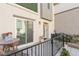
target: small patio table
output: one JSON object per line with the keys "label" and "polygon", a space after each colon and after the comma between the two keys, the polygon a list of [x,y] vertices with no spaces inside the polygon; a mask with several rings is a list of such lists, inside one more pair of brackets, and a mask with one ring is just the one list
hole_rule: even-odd
{"label": "small patio table", "polygon": [[7,41],[4,40],[0,40],[0,46],[3,46],[3,50],[5,53],[6,48],[10,49],[10,47],[14,48],[12,49],[15,50],[15,45],[17,49],[17,44],[18,40],[14,38],[15,39]]}

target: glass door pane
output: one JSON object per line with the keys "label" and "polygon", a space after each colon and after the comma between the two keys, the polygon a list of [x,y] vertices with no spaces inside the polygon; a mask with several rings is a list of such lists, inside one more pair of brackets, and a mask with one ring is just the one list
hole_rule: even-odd
{"label": "glass door pane", "polygon": [[28,43],[33,42],[33,21],[32,21],[25,19],[19,19],[19,17],[16,21],[16,30],[17,34],[16,37],[20,39],[19,41],[19,45],[25,44]]}
{"label": "glass door pane", "polygon": [[33,42],[33,22],[31,21],[27,21],[27,43]]}
{"label": "glass door pane", "polygon": [[49,33],[48,30],[49,32],[48,28],[49,30],[48,23],[44,23],[43,26],[43,34],[45,38],[48,38]]}
{"label": "glass door pane", "polygon": [[26,42],[26,25],[25,27],[26,23],[26,22],[22,20],[21,22],[21,20],[17,20],[16,23],[17,27],[16,25],[17,33],[17,38],[19,38],[20,39],[19,44],[19,45],[27,43]]}

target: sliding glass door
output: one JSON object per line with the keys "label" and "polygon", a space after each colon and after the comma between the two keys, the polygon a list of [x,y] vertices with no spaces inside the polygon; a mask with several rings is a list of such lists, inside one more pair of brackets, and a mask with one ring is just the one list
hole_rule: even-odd
{"label": "sliding glass door", "polygon": [[27,21],[27,43],[34,41],[33,40],[33,22],[29,21]]}
{"label": "sliding glass door", "polygon": [[21,19],[17,19],[16,22],[16,33],[17,31],[16,37],[20,39],[19,41],[19,45],[25,44],[28,43],[33,42],[33,21],[31,21],[24,19],[26,20]]}

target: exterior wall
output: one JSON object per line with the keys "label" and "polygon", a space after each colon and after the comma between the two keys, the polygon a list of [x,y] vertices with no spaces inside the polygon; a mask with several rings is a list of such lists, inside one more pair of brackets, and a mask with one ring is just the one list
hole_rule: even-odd
{"label": "exterior wall", "polygon": [[[56,32],[63,32],[63,33],[67,33],[67,34],[79,34],[79,8],[72,9],[72,7],[76,6],[76,7],[79,7],[79,4],[63,4],[63,7],[62,6],[58,8],[61,11],[61,10],[64,10],[65,12],[62,11],[63,12],[55,15],[55,30],[56,30]],[[68,6],[70,9],[68,9]],[[66,10],[68,10],[67,12]],[[71,7],[70,6],[71,6]],[[61,7],[62,7],[62,8]],[[60,8],[60,9],[59,8]],[[64,8],[65,8],[65,9]],[[60,9],[61,9],[61,10]],[[71,10],[70,10],[71,9]]]}
{"label": "exterior wall", "polygon": [[[34,30],[34,35],[33,33],[34,37],[33,40],[34,38],[34,42],[38,42],[39,40],[39,36],[42,36],[43,34],[43,22],[45,22],[49,23],[49,39],[52,32],[53,34],[54,26],[54,21],[49,22],[51,21],[47,21],[45,20],[40,18],[40,11],[39,13],[40,9],[40,6],[39,8],[40,4],[38,4],[38,13],[36,13],[28,9],[27,9],[15,4],[0,4],[0,35],[5,32],[12,32],[13,33],[13,37],[16,37],[16,17],[12,16],[15,15],[20,16],[32,19],[34,19],[33,23],[34,21],[34,25],[33,28],[34,26],[33,32]],[[41,22],[39,25],[39,20]],[[52,15],[52,17],[53,17],[53,16]]]}
{"label": "exterior wall", "polygon": [[59,3],[59,4],[55,6],[55,13],[54,11],[55,14],[68,10],[79,6],[79,3]]}

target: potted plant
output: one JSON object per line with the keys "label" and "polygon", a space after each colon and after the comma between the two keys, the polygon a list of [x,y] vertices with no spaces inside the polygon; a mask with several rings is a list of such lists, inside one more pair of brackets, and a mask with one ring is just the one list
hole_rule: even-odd
{"label": "potted plant", "polygon": [[70,56],[70,55],[69,51],[64,48],[62,48],[62,52],[61,52],[60,56]]}

